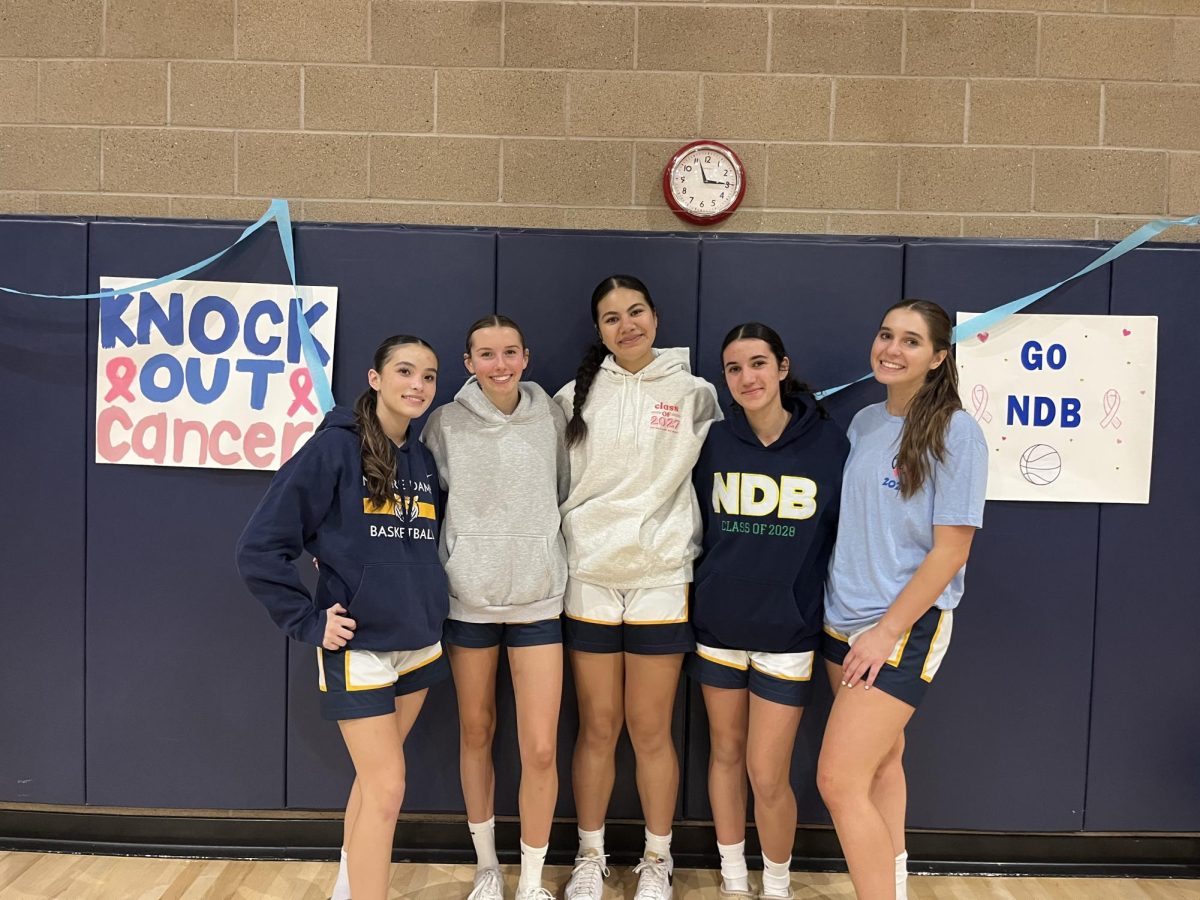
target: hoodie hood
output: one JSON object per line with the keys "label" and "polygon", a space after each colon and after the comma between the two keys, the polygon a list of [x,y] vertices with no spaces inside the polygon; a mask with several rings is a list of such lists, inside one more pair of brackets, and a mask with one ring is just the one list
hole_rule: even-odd
{"label": "hoodie hood", "polygon": [[[631,373],[620,366],[611,353],[602,360],[599,374],[615,385],[619,385],[620,394],[617,415],[617,441],[621,440],[624,434],[624,422],[627,407],[636,411],[640,409],[643,397],[642,383],[661,381],[677,374],[690,375],[690,356],[688,348],[676,348],[660,349],[654,348],[654,356],[650,363],[637,373]],[[633,450],[641,451],[641,437],[640,420],[636,420],[633,429]]]}
{"label": "hoodie hood", "polygon": [[351,407],[341,406],[334,406],[325,416],[317,428],[317,432],[327,429],[336,428],[350,430],[357,435],[358,431],[357,417]]}
{"label": "hoodie hood", "polygon": [[667,377],[681,371],[690,374],[690,354],[688,348],[673,348],[661,349],[655,348],[653,351],[654,357],[649,364],[637,373],[631,373],[620,366],[610,352],[601,363],[601,371],[622,378],[635,379],[639,381],[652,381]]}
{"label": "hoodie hood", "polygon": [[781,435],[771,444],[764,448],[743,411],[734,403],[730,414],[726,420],[733,435],[741,441],[759,449],[780,450],[791,444],[810,431],[821,418],[813,394],[803,393],[787,398],[781,398],[782,405],[790,413],[790,418]]}
{"label": "hoodie hood", "polygon": [[476,376],[471,376],[455,396],[454,402],[461,405],[482,423],[493,425],[524,424],[536,421],[550,415],[550,403],[548,395],[535,383],[519,382],[517,386],[519,395],[518,403],[512,414],[507,415],[497,408],[485,394]]}

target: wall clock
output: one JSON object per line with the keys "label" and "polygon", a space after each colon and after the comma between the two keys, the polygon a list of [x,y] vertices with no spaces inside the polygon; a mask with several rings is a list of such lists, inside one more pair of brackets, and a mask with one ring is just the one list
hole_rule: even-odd
{"label": "wall clock", "polygon": [[663,174],[663,190],[668,205],[682,219],[700,225],[710,225],[728,218],[737,208],[743,199],[746,188],[745,172],[740,160],[734,151],[720,142],[709,140],[699,140],[683,146],[668,161]]}

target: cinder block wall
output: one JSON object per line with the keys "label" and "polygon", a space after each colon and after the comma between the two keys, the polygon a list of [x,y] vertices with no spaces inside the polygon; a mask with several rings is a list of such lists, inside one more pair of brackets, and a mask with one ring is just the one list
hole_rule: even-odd
{"label": "cinder block wall", "polygon": [[[664,207],[660,170],[675,147],[706,136],[734,145],[747,166],[749,189],[743,208],[721,228],[750,231],[1117,238],[1151,217],[1200,213],[1200,0],[783,0],[776,2],[496,2],[492,0],[0,0],[0,212],[242,218],[257,217],[271,195],[292,198],[298,219],[661,230],[687,228]],[[1197,229],[1171,229],[1166,239],[1198,240]]]}

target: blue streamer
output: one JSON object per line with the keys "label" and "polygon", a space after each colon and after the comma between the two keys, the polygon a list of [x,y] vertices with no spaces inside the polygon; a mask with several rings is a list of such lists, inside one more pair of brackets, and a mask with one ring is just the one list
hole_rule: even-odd
{"label": "blue streamer", "polygon": [[[246,228],[234,242],[222,250],[198,262],[159,278],[120,289],[122,293],[132,293],[157,287],[186,277],[217,261],[251,235],[272,221],[276,223],[292,286],[302,349],[317,398],[323,413],[327,413],[334,405],[331,389],[306,320],[303,315],[303,306],[297,283],[292,227],[288,201],[274,198],[267,209],[257,221]],[[0,291],[11,294],[51,300],[81,300],[102,299],[116,293],[111,289],[93,293],[64,295],[32,293],[16,289],[0,286]]]}
{"label": "blue streamer", "polygon": [[[1143,225],[1079,271],[1055,284],[1001,305],[977,316],[953,329],[951,341],[955,344],[980,332],[989,330],[1013,315],[1066,284],[1112,262],[1131,250],[1135,249],[1172,226],[1200,226],[1200,214],[1182,219],[1161,219]],[[815,396],[821,399],[874,376],[869,373],[853,381],[818,392]]]}

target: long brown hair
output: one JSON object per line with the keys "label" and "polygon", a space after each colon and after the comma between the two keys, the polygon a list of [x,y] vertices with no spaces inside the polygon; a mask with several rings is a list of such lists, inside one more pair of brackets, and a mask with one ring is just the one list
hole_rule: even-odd
{"label": "long brown hair", "polygon": [[949,315],[935,302],[917,299],[905,299],[891,306],[884,316],[897,309],[906,309],[918,313],[925,323],[935,352],[945,351],[946,355],[940,365],[926,373],[925,380],[906,410],[895,467],[900,472],[900,494],[906,499],[918,492],[931,475],[932,461],[943,463],[946,451],[945,439],[952,414],[962,408],[958,387],[958,376],[951,343],[952,327]]}
{"label": "long brown hair", "polygon": [[[598,336],[587,348],[576,375],[572,415],[565,432],[565,443],[568,448],[573,447],[584,440],[588,429],[582,413],[591,386],[608,352],[602,340]],[[628,289],[640,293],[651,310],[656,313],[655,306],[644,283],[635,276],[616,274],[605,278],[594,289],[591,299],[591,313],[594,325],[598,325],[598,304],[611,292],[620,288]]]}
{"label": "long brown hair", "polygon": [[[381,507],[394,498],[393,483],[396,477],[396,465],[394,445],[383,430],[376,413],[377,393],[375,389],[368,387],[357,399],[354,405],[354,412],[360,435],[362,469],[369,499],[374,507]],[[422,346],[433,352],[432,345],[417,336],[402,334],[387,338],[376,350],[373,360],[373,370],[382,372],[391,353],[400,346],[414,344]]]}

